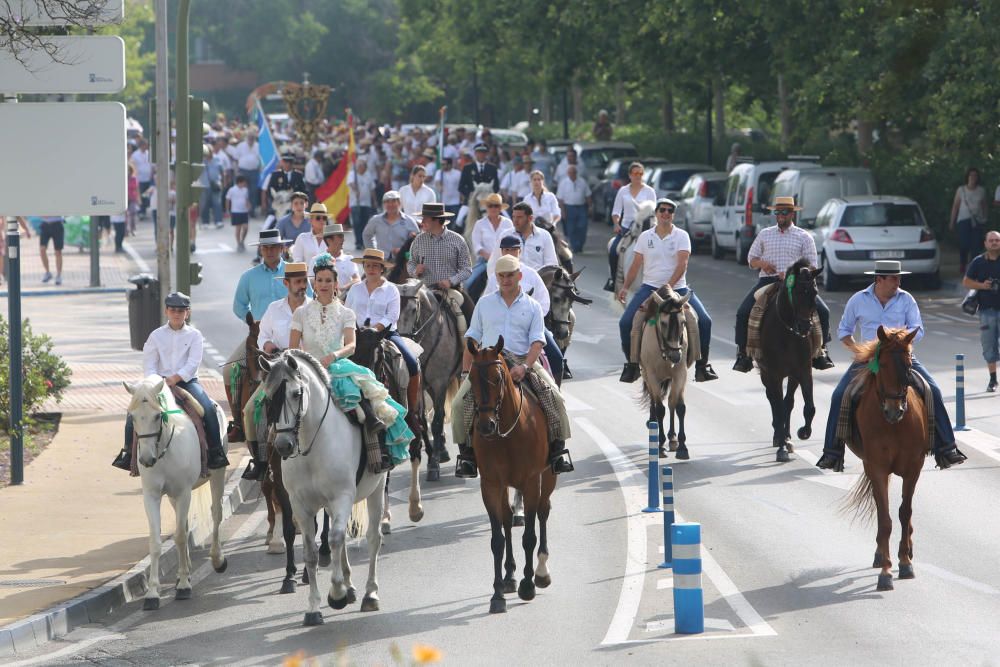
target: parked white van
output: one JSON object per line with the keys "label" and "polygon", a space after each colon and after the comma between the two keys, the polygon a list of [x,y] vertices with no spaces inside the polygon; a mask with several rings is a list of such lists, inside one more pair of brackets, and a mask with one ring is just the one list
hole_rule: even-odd
{"label": "parked white van", "polygon": [[872,195],[877,193],[874,177],[869,169],[852,167],[823,167],[806,169],[788,169],[778,175],[772,190],[772,197],[791,196],[802,209],[796,216],[796,225],[808,229],[816,228],[815,221],[820,210],[826,202],[833,198],[861,195]]}
{"label": "parked white van", "polygon": [[713,229],[711,237],[712,256],[720,260],[727,251],[735,252],[737,263],[746,264],[749,249],[759,230],[775,224],[775,219],[766,208],[771,200],[773,185],[781,172],[787,169],[807,170],[820,168],[819,164],[806,157],[791,156],[787,161],[740,162],[730,172],[724,196],[713,209]]}

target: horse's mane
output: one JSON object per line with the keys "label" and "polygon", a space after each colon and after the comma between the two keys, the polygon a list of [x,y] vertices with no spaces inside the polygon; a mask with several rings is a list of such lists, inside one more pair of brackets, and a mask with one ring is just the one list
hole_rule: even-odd
{"label": "horse's mane", "polygon": [[314,356],[303,350],[295,348],[290,348],[285,352],[290,356],[294,357],[298,360],[302,361],[309,365],[316,373],[319,377],[324,386],[330,387],[330,378],[328,372]]}
{"label": "horse's mane", "polygon": [[[854,353],[855,361],[859,363],[867,363],[873,359],[879,346],[880,340],[876,337],[875,339],[866,342],[853,344],[852,349]],[[902,338],[909,334],[905,327],[903,328],[884,328],[885,333],[891,343],[900,344]],[[906,347],[908,351],[912,347],[908,345]]]}
{"label": "horse's mane", "polygon": [[399,253],[393,258],[394,266],[389,272],[387,278],[390,282],[398,284],[401,278],[407,270],[407,261],[405,258],[407,257],[413,242],[417,236],[409,236],[404,242],[400,248]]}
{"label": "horse's mane", "polygon": [[786,270],[786,275],[798,275],[799,271],[804,268],[808,269],[812,268],[810,262],[805,258],[800,258],[790,267]]}
{"label": "horse's mane", "polygon": [[[127,411],[132,412],[139,407],[142,398],[148,393],[154,401],[158,399],[152,393],[152,388],[158,383],[164,379],[157,375],[148,375],[140,382],[134,385],[134,390],[131,396]],[[165,396],[167,410],[172,410],[178,408],[172,392],[164,381],[164,385],[159,394]],[[140,396],[141,391],[143,395]]]}

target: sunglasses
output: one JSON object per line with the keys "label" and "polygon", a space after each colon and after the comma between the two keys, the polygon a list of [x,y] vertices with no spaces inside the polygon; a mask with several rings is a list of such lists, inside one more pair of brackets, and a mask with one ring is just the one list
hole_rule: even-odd
{"label": "sunglasses", "polygon": [[656,212],[661,213],[665,212],[668,213],[672,214],[676,211],[674,207],[661,207],[656,210]]}
{"label": "sunglasses", "polygon": [[789,210],[785,210],[777,209],[779,210],[775,210],[774,215],[777,216],[788,216],[792,215],[793,211]]}
{"label": "sunglasses", "polygon": [[489,204],[488,203],[487,208],[501,208],[501,205],[499,204]]}
{"label": "sunglasses", "polygon": [[313,215],[312,217],[317,220],[320,220],[325,221],[329,218],[325,215]]}

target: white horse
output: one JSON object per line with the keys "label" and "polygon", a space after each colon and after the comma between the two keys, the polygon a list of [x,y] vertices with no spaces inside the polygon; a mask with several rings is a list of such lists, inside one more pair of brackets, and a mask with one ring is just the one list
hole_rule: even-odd
{"label": "white horse", "polygon": [[303,534],[304,560],[310,589],[308,610],[303,625],[310,626],[323,624],[316,571],[318,563],[314,518],[320,509],[326,509],[331,519],[329,538],[332,554],[331,588],[327,600],[333,609],[342,609],[357,599],[350,577],[351,572],[345,541],[348,523],[355,502],[367,498],[368,526],[366,535],[369,547],[369,574],[361,611],[375,611],[379,609],[377,561],[382,539],[379,523],[383,510],[386,473],[372,474],[363,460],[364,450],[360,431],[333,402],[328,374],[316,359],[304,351],[290,348],[273,362],[261,357],[260,364],[269,373],[263,387],[269,403],[278,415],[274,448],[283,457],[282,468],[284,483],[290,499],[294,517]]}
{"label": "white horse", "polygon": [[[614,291],[611,298],[617,304],[617,295],[623,285],[625,277],[634,260],[634,254],[635,244],[640,234],[651,226],[656,226],[655,213],[655,203],[644,201],[637,205],[636,214],[633,224],[625,233],[618,246],[618,268],[614,283]],[[630,286],[626,301],[626,305],[642,284],[641,274]],[[611,240],[607,245],[610,251]]]}
{"label": "white horse", "polygon": [[[188,513],[193,489],[202,485],[206,480],[210,482],[213,526],[210,556],[215,571],[220,573],[226,570],[228,563],[222,552],[219,530],[222,519],[222,500],[226,470],[222,468],[213,470],[208,478],[202,478],[201,449],[196,428],[186,413],[178,408],[171,392],[164,387],[164,379],[153,374],[136,384],[122,383],[132,396],[128,410],[138,437],[137,458],[149,528],[150,572],[144,610],[158,610],[160,600],[159,561],[161,553],[161,523],[160,508],[163,495],[168,496],[174,508],[176,519],[174,538],[178,552],[178,577],[175,599],[184,600],[191,597]],[[220,408],[216,406],[224,451],[228,449],[225,430],[221,425],[226,423]]]}
{"label": "white horse", "polygon": [[484,201],[486,197],[493,193],[492,183],[477,183],[467,199],[468,212],[464,222],[464,236],[471,249],[472,245],[472,233],[477,221],[486,216],[487,210]]}

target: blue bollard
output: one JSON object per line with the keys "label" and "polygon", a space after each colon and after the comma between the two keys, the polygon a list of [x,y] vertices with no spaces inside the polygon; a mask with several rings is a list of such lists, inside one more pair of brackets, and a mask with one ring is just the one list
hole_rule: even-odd
{"label": "blue bollard", "polygon": [[675,520],[674,509],[673,486],[673,475],[672,468],[668,465],[664,464],[661,469],[662,489],[663,526],[664,540],[664,561],[657,567],[662,568],[670,568],[672,565],[672,547],[671,530]]}
{"label": "blue bollard", "polygon": [[954,428],[955,431],[965,431],[969,430],[965,423],[965,406],[964,383],[964,354],[956,354],[956,422]]}
{"label": "blue bollard", "polygon": [[700,555],[701,539],[701,527],[699,523],[675,523],[672,528],[673,573],[673,588],[675,632],[679,634],[696,634],[704,632],[704,605],[701,575],[702,571],[702,563]]}
{"label": "blue bollard", "polygon": [[648,468],[648,506],[641,511],[648,513],[655,512],[660,512],[659,499],[658,456],[659,452],[658,423],[654,421],[648,421],[647,426],[649,431]]}

